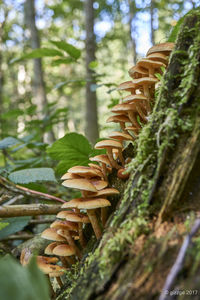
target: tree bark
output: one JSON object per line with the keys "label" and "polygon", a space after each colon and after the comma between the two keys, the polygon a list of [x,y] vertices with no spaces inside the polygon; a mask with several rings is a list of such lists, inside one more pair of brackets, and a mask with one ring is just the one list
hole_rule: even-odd
{"label": "tree bark", "polygon": [[[37,106],[39,111],[39,115],[42,117],[46,116],[45,115],[44,111],[46,110],[48,115],[49,112],[48,107],[48,102],[46,94],[45,84],[43,71],[42,64],[42,60],[43,59],[39,58],[38,59],[34,59],[34,66],[33,87],[33,91],[34,101]],[[34,49],[40,48],[40,39],[38,30],[36,26],[35,19],[36,15],[35,10],[35,0],[26,0],[25,5],[25,19],[28,29],[29,27],[30,32],[30,36],[31,48]],[[48,133],[47,142],[51,142],[55,141],[55,137],[52,128]]]}
{"label": "tree bark", "polygon": [[93,145],[99,136],[98,124],[97,105],[97,99],[96,90],[92,88],[95,87],[96,81],[94,75],[95,75],[94,71],[90,67],[90,63],[95,60],[95,54],[96,46],[94,30],[94,11],[93,6],[94,0],[85,0],[85,19],[86,39],[85,43],[86,51],[86,113],[85,120],[86,124],[85,129],[85,135]]}
{"label": "tree bark", "polygon": [[133,59],[134,64],[138,63],[137,62],[137,58],[136,43],[136,29],[135,22],[136,6],[135,1],[133,1],[129,0],[129,33],[131,45],[131,51]]}
{"label": "tree bark", "polygon": [[[138,137],[138,146],[134,159],[129,166],[131,174],[128,182],[124,185],[124,192],[121,196],[121,200],[114,213],[110,218],[101,241],[94,246],[96,250],[81,263],[80,273],[75,282],[69,279],[64,293],[57,298],[61,300],[67,297],[71,300],[122,300],[158,299],[164,287],[167,278],[177,261],[181,261],[181,267],[170,282],[170,290],[164,291],[166,295],[165,299],[173,299],[173,293],[178,290],[182,299],[199,299],[199,281],[200,275],[199,244],[198,239],[193,238],[199,227],[198,219],[200,207],[200,170],[199,166],[200,158],[200,36],[199,32],[200,24],[200,9],[196,9],[187,16],[181,28],[176,45],[170,60],[169,66],[162,83],[151,118]],[[182,243],[185,235],[187,243]],[[196,225],[192,227],[197,217]],[[120,181],[116,179],[116,186]]]}

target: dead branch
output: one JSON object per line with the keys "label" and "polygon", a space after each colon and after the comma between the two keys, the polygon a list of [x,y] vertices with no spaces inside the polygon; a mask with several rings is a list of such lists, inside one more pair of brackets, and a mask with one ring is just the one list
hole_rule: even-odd
{"label": "dead branch", "polygon": [[1,206],[0,209],[0,217],[5,218],[9,217],[28,216],[45,215],[49,215],[56,214],[62,210],[60,205],[56,205],[36,204],[31,204],[29,205],[21,205]]}
{"label": "dead branch", "polygon": [[28,240],[34,237],[34,235],[30,234],[18,234],[20,235],[15,234],[17,235],[13,235],[7,236],[8,237],[2,239],[1,241],[5,241],[18,240]]}
{"label": "dead branch", "polygon": [[168,275],[161,294],[159,298],[159,300],[167,300],[168,298],[168,294],[174,284],[176,278],[181,269],[182,269],[183,265],[187,250],[191,242],[192,237],[194,236],[199,229],[200,227],[200,220],[198,217],[195,222],[190,232],[185,238],[178,255],[176,260]]}

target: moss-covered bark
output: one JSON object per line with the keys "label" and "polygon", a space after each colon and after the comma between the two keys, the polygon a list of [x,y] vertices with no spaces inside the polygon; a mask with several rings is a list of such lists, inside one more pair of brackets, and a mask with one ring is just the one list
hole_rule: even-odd
{"label": "moss-covered bark", "polygon": [[[200,33],[200,9],[197,9],[187,16],[179,34],[175,49],[171,57],[169,66],[159,91],[153,113],[149,122],[143,129],[139,137],[135,156],[129,166],[132,175],[124,186],[120,203],[110,219],[102,239],[94,251],[88,254],[76,271],[67,274],[67,283],[57,299],[84,300],[106,300],[157,299],[163,287],[167,276],[175,260],[181,244],[200,208],[199,186],[200,170],[199,166],[200,154]],[[193,299],[199,299],[200,292],[199,279],[200,274],[199,269],[200,258],[199,251],[199,242],[198,237],[188,250],[185,263],[175,283],[176,287],[187,290],[199,290],[198,295],[193,295]],[[187,299],[188,295],[184,294],[181,299]]]}

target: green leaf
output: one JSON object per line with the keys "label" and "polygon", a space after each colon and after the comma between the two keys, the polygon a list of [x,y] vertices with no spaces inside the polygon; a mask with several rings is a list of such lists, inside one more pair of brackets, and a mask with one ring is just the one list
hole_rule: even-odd
{"label": "green leaf", "polygon": [[21,61],[25,59],[33,59],[45,57],[63,56],[62,52],[59,51],[55,49],[51,48],[37,48],[39,49],[35,49],[28,53],[24,55],[19,58],[15,58],[10,61],[10,64],[15,63]]}
{"label": "green leaf", "polygon": [[91,61],[89,64],[89,68],[92,69],[94,69],[98,67],[98,61]]}
{"label": "green leaf", "polygon": [[191,13],[191,11],[194,11],[192,10],[191,10],[188,12],[182,17],[181,17],[177,23],[173,28],[168,39],[168,42],[175,42],[179,31],[182,24],[185,19],[186,16]]}
{"label": "green leaf", "polygon": [[77,165],[86,165],[90,162],[89,158],[94,152],[95,150],[95,155],[102,153],[102,151],[96,150],[93,149],[89,142],[83,135],[75,133],[70,133],[68,134],[67,134],[62,138],[56,141],[52,146],[47,149],[47,153],[54,159],[60,161],[57,167],[57,170],[59,174],[63,174],[64,173],[71,167]]}
{"label": "green leaf", "polygon": [[13,110],[9,110],[8,112],[2,114],[2,119],[7,119],[11,118],[9,119],[17,118],[19,116],[24,114],[24,111],[19,109],[11,109]]}
{"label": "green leaf", "polygon": [[74,62],[75,60],[73,58],[69,57],[65,58],[63,58],[54,60],[51,64],[53,66],[58,66],[62,64],[69,64]]}
{"label": "green leaf", "polygon": [[9,179],[15,183],[21,184],[25,184],[33,182],[42,181],[51,181],[56,182],[56,180],[53,169],[51,168],[33,168],[29,169],[26,169],[17,171],[10,173],[9,178]]}
{"label": "green leaf", "polygon": [[4,228],[10,224],[8,223],[0,222],[0,231]]}
{"label": "green leaf", "polygon": [[31,259],[30,263],[29,263],[28,267],[22,267],[17,261],[7,255],[6,257],[0,259],[0,287],[1,285],[0,292],[0,299],[9,300],[50,300],[48,283],[45,275],[41,272],[37,266],[35,258]]}
{"label": "green leaf", "polygon": [[0,240],[23,229],[29,222],[31,218],[32,217],[26,216],[24,217],[18,217],[2,219],[1,222],[3,224],[8,224],[5,228],[1,229],[0,234]]}
{"label": "green leaf", "polygon": [[4,139],[0,141],[0,149],[5,149],[18,144],[21,142],[15,138],[11,137],[7,137],[5,138]]}
{"label": "green leaf", "polygon": [[53,44],[59,49],[64,51],[68,54],[73,58],[77,60],[81,55],[81,51],[72,45],[63,41],[49,41]]}

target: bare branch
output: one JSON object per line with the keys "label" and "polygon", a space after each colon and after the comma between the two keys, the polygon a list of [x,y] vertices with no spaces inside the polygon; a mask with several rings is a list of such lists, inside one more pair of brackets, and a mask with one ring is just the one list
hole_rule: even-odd
{"label": "bare branch", "polygon": [[36,204],[31,204],[29,205],[21,205],[1,206],[0,209],[0,217],[4,218],[9,217],[28,216],[45,215],[49,215],[56,214],[62,210],[60,205],[56,205]]}

